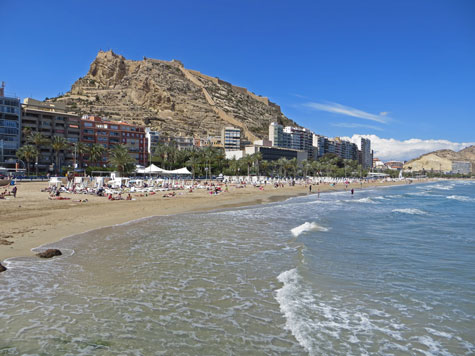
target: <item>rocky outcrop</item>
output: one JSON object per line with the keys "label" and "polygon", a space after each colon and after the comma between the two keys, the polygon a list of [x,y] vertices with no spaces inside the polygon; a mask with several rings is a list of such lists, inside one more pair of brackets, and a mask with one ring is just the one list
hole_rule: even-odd
{"label": "rocky outcrop", "polygon": [[428,153],[409,161],[404,164],[404,169],[412,171],[440,171],[447,172],[452,171],[452,166],[453,162],[461,161],[462,162],[471,162],[472,166],[472,173],[475,166],[475,146],[470,146],[458,152],[450,150],[440,150]]}
{"label": "rocky outcrop", "polygon": [[8,268],[4,267],[0,262],[0,273],[6,271],[7,269]]}
{"label": "rocky outcrop", "polygon": [[42,252],[37,254],[38,257],[43,258],[51,258],[53,257],[62,255],[61,251],[57,249],[48,249]]}
{"label": "rocky outcrop", "polygon": [[222,127],[230,125],[241,127],[245,136],[252,140],[267,136],[269,124],[274,121],[286,125],[297,125],[282,114],[279,106],[262,97],[250,92],[245,88],[238,87],[224,81],[187,69],[177,60],[167,61],[145,58],[141,61],[129,60],[111,51],[100,51],[91,65],[88,73],[73,84],[70,91],[64,95],[50,100],[65,103],[70,110],[83,114],[104,116],[112,120],[124,121],[148,126],[169,136],[191,136],[203,138],[220,134]]}

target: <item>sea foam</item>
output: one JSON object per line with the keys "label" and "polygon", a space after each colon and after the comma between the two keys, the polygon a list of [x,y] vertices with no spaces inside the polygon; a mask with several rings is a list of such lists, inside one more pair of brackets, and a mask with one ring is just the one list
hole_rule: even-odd
{"label": "sea foam", "polygon": [[323,227],[314,222],[305,222],[305,223],[290,230],[293,236],[297,237],[303,233],[309,231],[328,231],[328,228]]}
{"label": "sea foam", "polygon": [[466,196],[454,195],[450,195],[452,196],[447,196],[447,199],[451,199],[464,202],[470,202],[475,201],[475,199]]}
{"label": "sea foam", "polygon": [[403,209],[393,209],[392,212],[396,212],[401,213],[413,215],[427,215],[427,213],[421,210],[413,208],[407,208]]}
{"label": "sea foam", "polygon": [[285,328],[290,331],[305,350],[311,354],[314,354],[313,335],[312,337],[313,331],[305,317],[302,317],[306,314],[301,312],[301,310],[306,308],[300,303],[306,304],[305,303],[315,304],[315,299],[311,294],[305,295],[307,297],[300,300],[295,296],[303,294],[301,278],[296,269],[292,269],[281,273],[277,278],[283,285],[283,287],[276,291],[275,299],[279,302],[281,311],[284,315],[286,319],[286,323]]}

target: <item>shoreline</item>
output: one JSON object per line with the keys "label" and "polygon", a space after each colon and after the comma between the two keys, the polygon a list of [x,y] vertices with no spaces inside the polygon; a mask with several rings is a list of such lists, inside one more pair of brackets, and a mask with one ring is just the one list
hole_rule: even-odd
{"label": "shoreline", "polygon": [[[48,193],[39,191],[47,186],[48,182],[19,182],[18,187],[18,196],[5,201],[0,201],[0,263],[10,258],[35,256],[34,250],[61,240],[95,230],[116,225],[120,225],[156,216],[163,216],[244,207],[282,201],[290,198],[309,194],[309,187],[305,185],[288,186],[277,188],[268,185],[262,191],[252,186],[241,188],[230,186],[229,191],[211,196],[207,190],[196,190],[191,193],[184,191],[178,191],[177,196],[172,198],[164,198],[160,193],[146,197],[136,194],[133,201],[109,201],[105,198],[88,195],[63,195],[75,199],[88,198],[88,203],[77,202],[70,200],[52,201],[47,199]],[[347,186],[348,195],[351,189],[358,191],[369,188],[400,185],[407,185],[406,180],[396,182],[375,182],[360,184],[354,183]],[[312,195],[317,195],[318,188],[322,194],[337,191],[345,191],[345,185],[312,184]],[[431,182],[433,180],[422,180],[412,184]]]}

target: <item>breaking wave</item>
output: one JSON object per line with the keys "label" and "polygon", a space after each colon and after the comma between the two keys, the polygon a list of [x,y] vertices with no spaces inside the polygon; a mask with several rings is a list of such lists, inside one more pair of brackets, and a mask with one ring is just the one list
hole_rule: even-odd
{"label": "breaking wave", "polygon": [[300,235],[305,232],[312,231],[328,231],[328,228],[323,227],[314,222],[305,222],[305,223],[290,230],[292,234],[294,237],[298,237]]}
{"label": "breaking wave", "polygon": [[422,211],[422,210],[411,208],[406,208],[404,209],[393,209],[392,212],[396,212],[401,213],[413,215],[427,215],[427,212]]}
{"label": "breaking wave", "polygon": [[452,196],[447,196],[447,199],[450,199],[465,202],[470,202],[475,201],[475,199],[466,196],[454,195],[450,195]]}

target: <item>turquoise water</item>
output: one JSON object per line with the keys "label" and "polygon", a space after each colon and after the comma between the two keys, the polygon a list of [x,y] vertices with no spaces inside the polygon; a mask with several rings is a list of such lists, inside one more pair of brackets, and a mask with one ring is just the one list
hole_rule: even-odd
{"label": "turquoise water", "polygon": [[235,354],[274,355],[475,355],[475,183],[459,181],[434,183],[357,191],[353,197],[347,192],[305,196],[282,202],[242,209],[152,218],[103,229],[66,239],[54,245],[65,252],[64,256],[52,260],[18,259],[7,262],[8,272],[0,274],[0,355],[177,355],[212,355]]}

